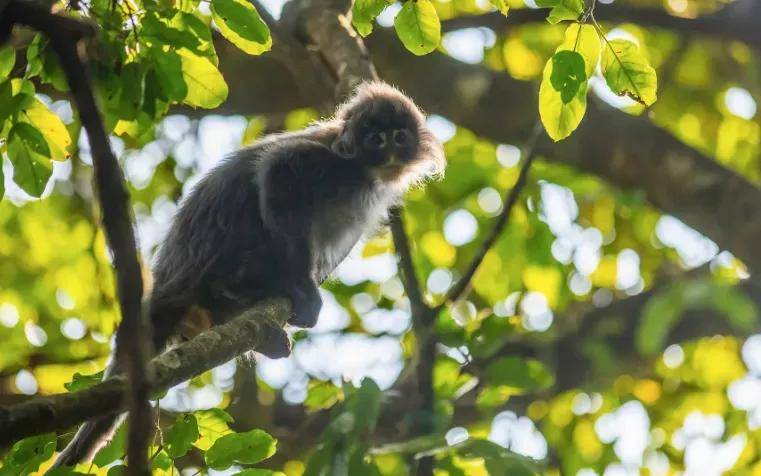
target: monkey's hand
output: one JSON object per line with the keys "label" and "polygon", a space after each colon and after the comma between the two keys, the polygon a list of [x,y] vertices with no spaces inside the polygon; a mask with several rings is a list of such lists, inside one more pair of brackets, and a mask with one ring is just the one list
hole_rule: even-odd
{"label": "monkey's hand", "polygon": [[322,301],[317,286],[310,277],[302,282],[290,286],[288,293],[292,303],[293,311],[293,315],[288,323],[296,327],[311,328],[316,324],[322,305]]}

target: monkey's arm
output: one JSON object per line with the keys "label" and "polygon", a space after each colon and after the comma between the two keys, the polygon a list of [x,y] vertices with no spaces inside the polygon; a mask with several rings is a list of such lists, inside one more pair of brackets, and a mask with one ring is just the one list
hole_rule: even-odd
{"label": "monkey's arm", "polygon": [[311,231],[316,210],[325,195],[321,180],[334,166],[337,159],[330,149],[319,143],[307,140],[291,140],[281,146],[272,147],[262,158],[257,176],[258,182],[260,211],[264,225],[276,240],[281,240],[285,247],[285,271],[282,275],[283,280],[280,284],[292,301],[294,316],[289,322],[300,327],[311,327],[315,325],[322,303],[313,274],[313,244],[311,238]]}

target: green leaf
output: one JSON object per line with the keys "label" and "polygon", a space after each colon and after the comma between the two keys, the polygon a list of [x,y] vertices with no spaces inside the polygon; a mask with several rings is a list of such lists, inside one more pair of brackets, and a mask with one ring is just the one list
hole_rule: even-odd
{"label": "green leaf", "polygon": [[35,89],[32,82],[24,79],[17,78],[0,84],[0,128],[2,128],[2,122],[10,117],[14,117],[23,109],[31,105],[37,100],[35,97]]}
{"label": "green leaf", "polygon": [[183,71],[183,62],[178,53],[171,50],[166,51],[156,48],[151,51],[151,55],[154,61],[156,76],[162,92],[167,101],[172,101],[181,102],[188,94],[188,86],[185,81]]}
{"label": "green leaf", "polygon": [[129,62],[123,66],[120,76],[120,89],[116,101],[115,108],[119,118],[129,120],[135,119],[140,111],[142,106],[144,93],[146,71],[143,64],[138,62]]}
{"label": "green leaf", "polygon": [[270,50],[272,42],[269,29],[251,3],[245,0],[212,0],[211,5],[212,16],[222,35],[239,48],[245,52],[254,55],[258,55],[266,51]]}
{"label": "green leaf", "polygon": [[354,430],[373,430],[379,415],[382,392],[373,379],[365,377],[362,381],[360,386],[351,396],[347,401],[345,405],[346,410],[354,415]]}
{"label": "green leaf", "polygon": [[536,3],[539,8],[552,8],[546,20],[553,25],[561,21],[568,20],[577,20],[584,11],[584,5],[583,0],[537,0]]}
{"label": "green leaf", "polygon": [[186,50],[179,50],[183,80],[187,87],[187,93],[184,98],[183,103],[196,107],[211,108],[219,106],[228,96],[228,87],[222,75],[214,64],[206,58],[198,56]]}
{"label": "green leaf", "polygon": [[126,452],[127,424],[121,424],[109,442],[102,448],[98,451],[93,460],[94,464],[100,467],[105,467],[118,459],[124,458]]}
{"label": "green leaf", "polygon": [[30,124],[18,122],[10,130],[7,148],[8,154],[13,166],[14,172],[13,179],[16,184],[29,194],[35,197],[41,196],[52,173],[52,164],[50,160],[50,149],[42,134],[35,127]]}
{"label": "green leaf", "polygon": [[608,85],[616,94],[625,95],[646,106],[652,105],[657,100],[657,77],[655,71],[640,52],[638,46],[630,41],[621,39],[617,39],[608,42],[608,46],[603,50],[602,61],[602,72]]}
{"label": "green leaf", "polygon": [[522,394],[542,390],[551,386],[554,382],[554,378],[547,368],[540,361],[532,359],[524,359],[517,357],[505,357],[497,360],[489,365],[486,369],[486,380],[490,385],[505,386],[510,388],[514,394]]}
{"label": "green leaf", "polygon": [[[556,62],[554,58],[561,53],[567,58],[560,61],[560,66],[566,74],[573,74],[578,77],[584,74],[584,61],[577,61],[582,56],[577,53],[560,51],[548,61],[545,67],[539,93],[539,111],[541,120],[549,136],[556,142],[569,136],[578,126],[586,111],[587,82],[584,81],[575,86],[575,82],[568,79],[564,81],[562,76],[554,71]],[[575,95],[568,100],[568,90],[576,90]],[[565,91],[565,97],[563,94],[556,86]],[[570,59],[575,55],[577,59]],[[570,57],[565,54],[571,53]],[[565,88],[561,87],[565,84]]]}
{"label": "green leaf", "polygon": [[551,57],[552,65],[552,69],[550,77],[550,82],[553,88],[560,93],[563,103],[570,103],[578,93],[582,86],[586,86],[586,78],[584,58],[578,53],[571,51],[560,51]]}
{"label": "green leaf", "polygon": [[329,381],[318,381],[310,383],[306,400],[305,398],[304,404],[309,410],[314,411],[330,408],[336,403],[343,399],[343,392],[341,388],[335,386]]}
{"label": "green leaf", "polygon": [[35,436],[24,439],[14,444],[10,451],[6,456],[4,461],[4,465],[0,470],[0,476],[24,476],[36,471],[42,463],[48,460],[53,455],[56,445],[56,436],[53,432],[41,435]]}
{"label": "green leaf", "polygon": [[563,43],[557,48],[556,52],[565,51],[574,51],[580,54],[584,58],[586,78],[590,78],[593,75],[600,58],[601,43],[597,32],[594,26],[586,24],[570,24],[566,30]]}
{"label": "green leaf", "polygon": [[88,388],[102,381],[103,371],[101,371],[94,374],[84,375],[76,371],[72,377],[72,381],[64,384],[65,389],[70,392],[74,392]]}
{"label": "green leaf", "polygon": [[24,117],[37,129],[41,132],[49,149],[49,155],[52,160],[61,161],[66,160],[70,155],[68,150],[72,143],[72,140],[66,127],[59,117],[54,113],[43,103],[39,100],[35,98],[30,105],[24,109]]}
{"label": "green leaf", "polygon": [[386,0],[355,0],[352,7],[352,24],[360,35],[364,37],[370,34],[373,29],[373,23],[375,19],[390,3]]}
{"label": "green leaf", "polygon": [[490,0],[490,3],[501,13],[506,17],[509,11],[509,6],[506,0]]}
{"label": "green leaf", "polygon": [[398,36],[406,48],[415,55],[423,55],[432,52],[438,45],[440,41],[440,23],[437,12],[430,0],[411,0],[406,2],[395,18],[394,24]]}
{"label": "green leaf", "polygon": [[233,433],[228,424],[232,422],[233,418],[223,410],[216,408],[194,412],[200,434],[200,438],[194,443],[194,446],[206,452],[220,437]]}
{"label": "green leaf", "polygon": [[164,436],[164,443],[167,453],[173,458],[178,458],[184,456],[192,446],[195,441],[199,438],[199,431],[196,418],[191,414],[185,414],[178,419],[169,429]]}
{"label": "green leaf", "polygon": [[221,437],[206,451],[205,460],[209,468],[220,470],[226,469],[236,463],[241,464],[255,464],[273,455],[276,450],[277,440],[262,430],[255,429],[245,433],[232,433]]}
{"label": "green leaf", "polygon": [[15,64],[15,49],[11,46],[7,46],[0,49],[0,81],[5,81],[9,76]]}

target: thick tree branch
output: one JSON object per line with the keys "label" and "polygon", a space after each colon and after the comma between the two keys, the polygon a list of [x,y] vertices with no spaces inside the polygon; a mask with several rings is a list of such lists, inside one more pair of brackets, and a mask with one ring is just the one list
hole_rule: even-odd
{"label": "thick tree branch", "polygon": [[149,353],[150,329],[142,313],[141,304],[143,283],[132,224],[129,194],[121,169],[112,151],[103,122],[95,101],[83,45],[80,41],[84,33],[90,33],[91,29],[87,24],[59,15],[52,14],[43,8],[23,0],[14,0],[7,7],[5,13],[11,21],[39,30],[51,39],[51,44],[59,58],[92,150],[96,190],[106,236],[113,256],[122,321],[117,338],[116,361],[125,366],[129,380],[129,430],[128,442],[129,474],[148,475],[147,447],[152,429],[146,369],[146,363]]}
{"label": "thick tree branch", "polygon": [[[148,365],[148,390],[151,395],[156,395],[203,372],[222,364],[248,351],[257,349],[267,342],[270,328],[282,328],[290,315],[290,303],[284,299],[262,301],[228,323],[216,326],[192,339],[173,348],[151,360]],[[28,436],[53,431],[61,431],[94,417],[121,412],[127,407],[123,398],[127,385],[124,376],[114,376],[83,391],[36,398],[14,406],[0,409],[0,445],[7,445]]]}
{"label": "thick tree branch", "polygon": [[[624,2],[607,5],[598,4],[594,14],[600,22],[622,22],[633,23],[646,27],[666,29],[683,34],[689,37],[703,36],[712,37],[727,41],[741,41],[756,49],[761,49],[761,32],[757,27],[759,19],[758,15],[760,11],[757,0],[738,0],[715,13],[692,18],[673,16],[661,8],[635,7]],[[548,9],[512,9],[507,19],[499,12],[477,15],[456,17],[442,22],[442,31],[447,32],[465,28],[486,27],[498,31],[521,25],[535,23],[545,23]]]}

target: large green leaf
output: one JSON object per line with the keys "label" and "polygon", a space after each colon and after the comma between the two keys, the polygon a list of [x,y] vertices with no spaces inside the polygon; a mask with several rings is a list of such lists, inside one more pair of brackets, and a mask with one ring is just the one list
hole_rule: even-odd
{"label": "large green leaf", "polygon": [[270,49],[272,42],[269,29],[251,3],[245,0],[212,0],[211,5],[212,16],[222,35],[242,50],[253,55],[258,55]]}
{"label": "large green leaf", "polygon": [[[161,89],[162,95],[167,101],[181,101],[188,95],[188,86],[184,80],[183,69],[183,62],[178,53],[172,50],[164,50],[160,48],[155,48],[151,50],[151,55],[154,61],[156,78]],[[150,80],[147,85],[151,85]]]}
{"label": "large green leaf", "polygon": [[563,43],[557,48],[556,52],[564,51],[574,51],[580,54],[584,58],[586,78],[590,78],[593,75],[600,58],[601,43],[597,32],[594,26],[586,24],[570,24],[565,32]]}
{"label": "large green leaf", "polygon": [[255,464],[273,455],[276,450],[277,440],[263,430],[256,429],[243,433],[232,433],[221,437],[208,449],[205,455],[205,461],[210,468],[221,470],[226,469],[236,463],[241,464]]}
{"label": "large green leaf", "polygon": [[105,467],[118,459],[123,459],[126,453],[127,428],[127,424],[121,424],[113,436],[107,444],[97,452],[93,460],[93,463],[100,467]]}
{"label": "large green leaf", "polygon": [[194,446],[204,451],[208,450],[219,438],[232,433],[229,424],[234,420],[231,416],[223,410],[216,408],[198,411],[194,413],[199,431],[200,437],[194,444]]}
{"label": "large green leaf", "polygon": [[41,196],[52,173],[52,164],[50,158],[50,149],[43,135],[35,127],[28,123],[18,122],[10,129],[7,148],[9,157],[14,167],[13,181],[26,192],[35,197]]}
{"label": "large green leaf", "polygon": [[187,88],[187,93],[183,101],[187,105],[205,108],[213,108],[219,106],[228,97],[228,87],[222,75],[214,64],[207,58],[198,56],[186,50],[179,50],[178,54],[181,59],[182,76]]}
{"label": "large green leaf", "polygon": [[553,140],[558,141],[567,137],[577,128],[585,113],[586,107],[587,84],[584,59],[580,54],[570,51],[560,51],[550,59],[545,67],[539,93],[539,107],[540,117],[547,132]]}
{"label": "large green leaf", "polygon": [[52,160],[61,161],[67,159],[70,155],[69,148],[72,144],[72,140],[66,127],[59,117],[54,113],[43,103],[39,100],[35,98],[24,110],[23,117],[29,121],[35,128],[41,132],[48,146],[49,151],[49,155]]}
{"label": "large green leaf", "polygon": [[428,0],[418,0],[416,1],[407,1],[397,15],[394,22],[397,34],[405,47],[415,55],[423,55],[432,52],[438,45],[440,41],[440,22],[436,11],[432,3]]}
{"label": "large green leaf", "polygon": [[375,19],[390,3],[386,0],[355,0],[352,7],[352,24],[360,35],[364,37],[370,34],[373,29],[373,23]]}
{"label": "large green leaf", "polygon": [[0,82],[1,82],[7,79],[15,64],[15,49],[11,46],[7,46],[0,48]]}
{"label": "large green leaf", "polygon": [[602,61],[602,71],[608,85],[614,92],[620,95],[625,95],[646,106],[653,104],[657,98],[657,78],[656,73],[639,50],[638,46],[630,41],[621,39],[609,41],[607,47],[603,50]]}
{"label": "large green leaf", "polygon": [[199,431],[196,418],[191,414],[185,414],[180,417],[169,429],[164,436],[164,445],[169,456],[173,458],[178,458],[184,456],[192,446],[195,441],[199,438]]}
{"label": "large green leaf", "polygon": [[583,0],[537,0],[536,3],[539,8],[552,8],[546,20],[553,25],[561,21],[568,20],[577,20],[584,11],[584,4]]}
{"label": "large green leaf", "polygon": [[36,471],[42,463],[48,460],[54,453],[56,446],[56,436],[53,432],[27,438],[15,443],[7,455],[4,460],[4,465],[0,470],[0,476],[24,476]]}

